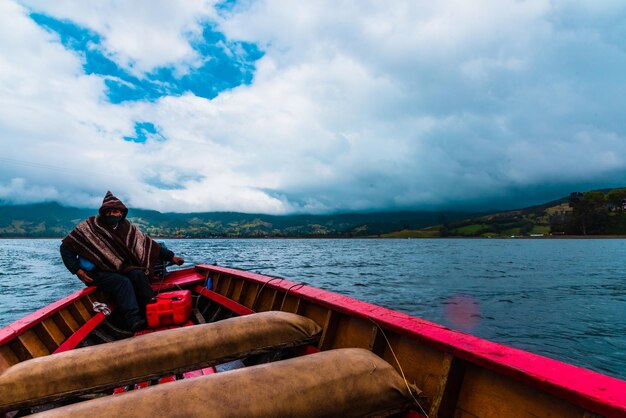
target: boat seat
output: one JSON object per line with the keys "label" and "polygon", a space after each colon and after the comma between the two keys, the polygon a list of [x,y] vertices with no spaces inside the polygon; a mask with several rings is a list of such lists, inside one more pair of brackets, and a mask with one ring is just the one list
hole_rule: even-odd
{"label": "boat seat", "polygon": [[83,348],[31,359],[7,368],[0,376],[0,411],[13,410],[71,397],[81,394],[139,382],[165,375],[184,372],[223,363],[276,349],[308,344],[317,340],[322,328],[308,318],[285,312],[271,311],[232,318],[217,322],[174,329],[138,336],[129,339]]}
{"label": "boat seat", "polygon": [[295,358],[187,380],[178,381],[116,396],[91,400],[43,412],[35,417],[55,417],[90,418],[101,417],[152,418],[156,416],[201,417],[326,417],[383,416],[408,410],[411,404],[411,397],[404,381],[391,365],[367,350],[351,348],[332,350]]}

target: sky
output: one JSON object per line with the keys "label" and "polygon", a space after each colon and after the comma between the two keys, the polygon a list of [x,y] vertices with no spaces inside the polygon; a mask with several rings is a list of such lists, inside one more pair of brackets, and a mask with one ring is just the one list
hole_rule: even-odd
{"label": "sky", "polygon": [[361,211],[506,209],[541,203],[578,191],[626,185],[626,2],[619,0],[406,0],[381,1],[201,0],[75,1],[1,0],[0,5],[0,201],[19,204],[52,201],[79,207],[97,207],[108,189],[133,207],[177,212],[220,211],[280,214]]}

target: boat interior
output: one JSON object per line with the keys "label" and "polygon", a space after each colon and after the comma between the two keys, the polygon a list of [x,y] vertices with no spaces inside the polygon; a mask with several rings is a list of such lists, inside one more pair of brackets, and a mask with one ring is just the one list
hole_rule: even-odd
{"label": "boat interior", "polygon": [[123,329],[115,309],[106,296],[91,286],[56,302],[0,330],[0,411],[5,417],[28,416],[153,416],[156,412],[166,416],[230,416],[358,416],[455,417],[538,416],[571,417],[624,416],[625,382],[484,340],[401,313],[288,280],[212,265],[200,265],[169,273],[153,285],[159,296],[147,312],[149,328],[133,334]]}

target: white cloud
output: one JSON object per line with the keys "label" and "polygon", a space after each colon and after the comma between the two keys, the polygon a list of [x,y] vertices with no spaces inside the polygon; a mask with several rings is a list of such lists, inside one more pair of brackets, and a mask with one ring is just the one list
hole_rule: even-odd
{"label": "white cloud", "polygon": [[173,66],[182,73],[186,72],[189,65],[197,65],[201,59],[190,45],[190,40],[198,40],[202,34],[202,23],[216,16],[213,7],[217,0],[186,0],[182,2],[174,2],[166,0],[146,0],[136,1],[112,0],[97,2],[77,2],[69,0],[56,1],[26,0],[22,2],[37,12],[43,12],[59,19],[67,19],[99,34],[102,38],[102,43],[108,56],[123,68],[139,76],[158,67]]}
{"label": "white cloud", "polygon": [[[253,83],[225,91],[212,100],[186,95],[118,105],[107,104],[102,77],[83,75],[79,58],[27,18],[26,10],[9,1],[0,5],[0,136],[4,159],[0,168],[0,199],[20,195],[75,202],[111,189],[133,205],[161,210],[232,210],[273,213],[386,208],[443,207],[454,202],[505,202],[515,193],[545,188],[567,192],[575,184],[619,185],[626,182],[626,134],[620,110],[626,107],[626,54],[615,42],[615,16],[626,16],[622,3],[577,3],[541,1],[451,1],[396,1],[392,5],[371,1],[312,2],[258,1],[219,18],[209,2],[160,3],[126,2],[88,3],[26,2],[32,7],[91,28],[102,36],[109,56],[138,73],[169,64],[183,71],[199,59],[187,41],[199,33],[199,22],[212,18],[228,38],[256,43],[266,52],[257,65]],[[123,141],[121,137],[134,135],[134,121],[152,121],[166,140],[136,144]]]}

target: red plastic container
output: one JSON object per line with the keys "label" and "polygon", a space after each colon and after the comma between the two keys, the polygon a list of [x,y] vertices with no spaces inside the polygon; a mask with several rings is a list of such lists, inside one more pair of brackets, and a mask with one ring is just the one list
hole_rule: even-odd
{"label": "red plastic container", "polygon": [[192,304],[191,292],[188,290],[181,290],[161,293],[156,297],[156,302],[146,305],[146,315],[149,328],[158,328],[173,325],[185,324],[191,314]]}

